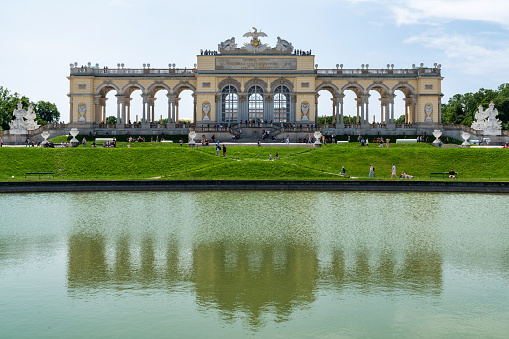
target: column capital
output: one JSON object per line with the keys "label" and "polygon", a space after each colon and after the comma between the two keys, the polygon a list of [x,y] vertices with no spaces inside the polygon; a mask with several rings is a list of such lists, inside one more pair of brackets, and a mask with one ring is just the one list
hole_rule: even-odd
{"label": "column capital", "polygon": [[175,103],[176,101],[176,95],[174,94],[168,94],[166,95],[168,99],[169,104],[170,103]]}

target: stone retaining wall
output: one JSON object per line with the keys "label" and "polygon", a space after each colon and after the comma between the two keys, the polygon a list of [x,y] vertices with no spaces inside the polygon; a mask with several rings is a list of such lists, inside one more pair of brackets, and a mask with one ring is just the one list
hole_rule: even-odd
{"label": "stone retaining wall", "polygon": [[216,190],[265,191],[388,191],[411,192],[457,192],[480,193],[509,193],[509,182],[480,182],[458,181],[425,181],[403,180],[386,181],[366,180],[342,180],[334,181],[326,180],[322,181],[302,180],[284,180],[280,181],[272,180],[180,180],[176,181],[166,180],[117,180],[103,181],[16,181],[0,182],[0,193],[64,192],[130,191],[212,191]]}

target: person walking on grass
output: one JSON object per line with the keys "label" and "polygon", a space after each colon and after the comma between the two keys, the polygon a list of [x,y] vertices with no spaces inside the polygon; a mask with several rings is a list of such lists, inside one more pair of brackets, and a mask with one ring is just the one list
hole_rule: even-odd
{"label": "person walking on grass", "polygon": [[370,164],[369,173],[369,178],[374,178],[374,166],[373,168],[372,164]]}
{"label": "person walking on grass", "polygon": [[275,159],[276,160],[278,160],[278,152],[276,152]]}
{"label": "person walking on grass", "polygon": [[272,161],[272,156],[270,152],[269,155],[269,161]]}
{"label": "person walking on grass", "polygon": [[226,158],[226,152],[227,152],[225,144],[224,143],[222,147],[223,153],[223,158]]}
{"label": "person walking on grass", "polygon": [[396,168],[395,164],[392,164],[391,177],[392,180],[393,176],[396,176],[397,179],[398,177],[396,173]]}

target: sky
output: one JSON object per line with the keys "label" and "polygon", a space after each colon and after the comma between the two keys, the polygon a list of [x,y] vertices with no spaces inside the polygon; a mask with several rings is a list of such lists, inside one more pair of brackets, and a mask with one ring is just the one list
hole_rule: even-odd
{"label": "sky", "polygon": [[[292,43],[295,48],[312,51],[319,68],[335,68],[337,64],[343,64],[345,68],[360,68],[360,64],[369,64],[371,68],[385,68],[387,64],[394,64],[396,68],[410,68],[412,64],[431,66],[436,62],[442,65],[444,102],[457,93],[475,92],[481,88],[495,89],[501,84],[509,81],[509,0],[365,0],[265,1],[211,1],[107,0],[69,1],[0,0],[0,28],[3,33],[0,42],[0,86],[29,97],[31,101],[45,100],[55,103],[61,113],[61,120],[69,121],[69,64],[76,62],[80,65],[90,63],[115,68],[118,63],[124,63],[126,68],[141,68],[143,63],[150,63],[152,68],[166,68],[169,63],[175,63],[178,68],[192,68],[201,49],[217,49],[217,44],[234,36],[239,44],[248,41],[241,36],[255,26],[269,36],[262,41],[274,46],[278,36]],[[180,118],[192,118],[192,97],[187,90],[181,99]],[[319,115],[329,115],[331,106],[329,94],[320,92]],[[166,116],[165,94],[160,90],[156,102],[156,116]],[[345,113],[354,112],[353,92],[345,97]],[[141,92],[133,93],[132,111],[141,110]],[[378,98],[376,92],[371,92],[370,111]],[[108,115],[116,115],[115,105],[108,105]],[[401,99],[401,105],[396,106],[396,115],[403,114],[403,104]],[[109,93],[110,103],[114,101],[113,91]]]}

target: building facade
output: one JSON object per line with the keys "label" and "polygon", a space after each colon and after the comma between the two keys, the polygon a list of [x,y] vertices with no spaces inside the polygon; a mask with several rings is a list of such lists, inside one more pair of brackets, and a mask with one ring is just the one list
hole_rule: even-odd
{"label": "building facade", "polygon": [[[243,35],[251,40],[239,48],[234,37],[220,43],[217,51],[200,51],[194,69],[177,69],[171,63],[168,68],[156,69],[144,64],[143,69],[129,69],[120,64],[114,69],[89,65],[80,67],[71,63],[70,77],[70,122],[100,123],[106,121],[106,105],[116,105],[117,120],[123,124],[136,121],[158,123],[161,117],[154,117],[155,96],[158,91],[165,91],[167,98],[167,118],[169,122],[179,121],[179,96],[184,89],[193,91],[194,104],[193,121],[197,124],[237,123],[243,121],[309,124],[316,123],[319,91],[326,90],[331,93],[333,120],[338,127],[343,123],[344,113],[343,105],[346,91],[353,91],[356,97],[357,111],[357,122],[367,124],[373,115],[379,115],[380,121],[386,124],[394,123],[394,100],[397,91],[404,94],[405,122],[409,124],[420,123],[441,123],[441,70],[439,64],[427,69],[422,65],[406,69],[394,69],[394,64],[382,69],[375,69],[363,64],[360,69],[345,69],[339,63],[335,69],[319,69],[315,63],[315,56],[309,51],[295,50],[291,43],[278,37],[276,45],[272,48],[260,40],[267,34],[254,29]],[[130,104],[134,90],[141,90],[143,101],[143,112],[131,112]],[[380,103],[375,107],[370,107],[368,98],[372,89],[380,93]],[[114,90],[116,102],[107,102],[106,94]]]}

